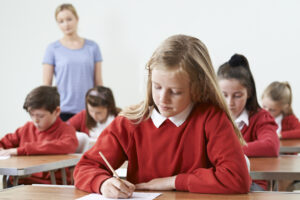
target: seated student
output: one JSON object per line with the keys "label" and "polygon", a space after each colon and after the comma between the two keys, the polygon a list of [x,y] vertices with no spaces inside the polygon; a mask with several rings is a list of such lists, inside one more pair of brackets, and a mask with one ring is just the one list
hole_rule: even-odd
{"label": "seated student", "polygon": [[[175,190],[202,193],[248,193],[250,185],[250,178],[241,145],[244,141],[239,131],[235,126],[218,86],[214,70],[207,50],[204,44],[196,38],[183,35],[176,35],[170,37],[162,43],[154,53],[147,65],[148,75],[147,93],[144,101],[137,105],[126,109],[104,130],[93,147],[85,153],[75,168],[74,174],[75,186],[80,189],[88,192],[101,193],[106,197],[117,198],[125,198],[130,197],[135,189],[150,190]],[[114,169],[118,168],[128,159],[127,181],[115,178],[99,155],[100,150]]]}
{"label": "seated student", "polygon": [[[279,140],[276,134],[277,126],[272,116],[266,111],[260,108],[257,100],[255,83],[247,59],[242,55],[236,54],[231,57],[231,59],[219,67],[217,74],[221,90],[226,100],[230,111],[239,129],[240,129],[247,144],[246,146],[243,146],[244,153],[249,157],[270,157],[279,155]],[[264,182],[263,186],[265,190],[268,184]]]}
{"label": "seated student", "polygon": [[300,138],[300,123],[296,116],[294,115],[292,107],[292,91],[290,86],[288,82],[277,82],[277,81],[270,84],[264,91],[262,97],[262,104],[263,108],[270,112],[270,114],[274,117],[276,122],[278,126],[277,133],[279,137],[285,139],[289,139]]}
{"label": "seated student", "polygon": [[[54,154],[63,154],[74,153],[78,144],[74,128],[68,125],[61,120],[59,116],[60,112],[60,104],[59,95],[56,87],[45,86],[41,86],[34,89],[27,95],[23,107],[29,114],[33,122],[28,122],[23,126],[17,129],[14,133],[10,133],[4,136],[0,141],[0,156],[13,155],[31,155]],[[51,183],[50,178],[50,173],[35,173],[30,177],[22,179],[19,182],[27,184],[34,183]],[[57,178],[57,182],[61,182],[61,178]]]}
{"label": "seated student", "polygon": [[96,139],[101,133],[113,120],[118,114],[120,110],[116,107],[114,98],[111,89],[103,86],[96,86],[96,87],[89,89],[87,93],[86,92],[85,103],[86,109],[81,111],[70,119],[69,119],[68,123],[74,127],[78,131],[83,132],[89,135],[92,139]]}

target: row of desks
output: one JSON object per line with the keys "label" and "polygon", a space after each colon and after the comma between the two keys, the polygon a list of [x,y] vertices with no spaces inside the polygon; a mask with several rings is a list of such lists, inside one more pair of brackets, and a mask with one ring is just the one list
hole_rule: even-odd
{"label": "row of desks", "polygon": [[[1,199],[14,200],[24,199],[37,200],[47,200],[51,199],[60,200],[73,200],[89,194],[79,190],[74,187],[62,187],[42,186],[28,185],[26,186],[19,186],[4,190],[0,191]],[[246,194],[201,194],[185,192],[171,191],[158,191],[163,194],[156,198],[158,200],[184,200],[188,199],[199,200],[258,200],[300,200],[300,193],[296,193],[268,192],[253,192]]]}

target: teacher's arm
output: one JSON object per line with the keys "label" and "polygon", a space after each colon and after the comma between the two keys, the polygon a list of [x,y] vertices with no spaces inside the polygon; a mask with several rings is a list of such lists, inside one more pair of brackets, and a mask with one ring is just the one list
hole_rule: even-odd
{"label": "teacher's arm", "polygon": [[102,62],[96,62],[95,64],[94,71],[95,69],[94,74],[94,85],[97,86],[101,86],[103,85],[102,74]]}
{"label": "teacher's arm", "polygon": [[43,85],[53,86],[52,85],[53,76],[54,72],[54,66],[49,64],[43,64]]}

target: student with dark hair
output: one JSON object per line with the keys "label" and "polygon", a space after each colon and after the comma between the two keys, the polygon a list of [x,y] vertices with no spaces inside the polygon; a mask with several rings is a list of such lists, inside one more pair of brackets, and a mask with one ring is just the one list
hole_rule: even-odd
{"label": "student with dark hair", "polygon": [[[28,122],[23,126],[17,129],[14,133],[10,133],[4,136],[0,141],[0,156],[15,155],[30,155],[53,154],[63,154],[74,153],[78,144],[74,128],[68,125],[61,120],[59,116],[60,112],[60,98],[56,87],[46,86],[40,86],[31,91],[27,96],[23,107],[29,114],[33,122]],[[50,178],[50,173],[35,173],[30,177],[22,179],[20,181],[27,184],[34,183],[51,183]],[[56,180],[61,182],[60,177]]]}
{"label": "student with dark hair", "polygon": [[[217,74],[219,80],[219,84],[229,108],[230,112],[247,143],[243,148],[245,155],[249,157],[260,157],[279,156],[279,140],[276,134],[277,126],[272,116],[266,111],[260,107],[258,103],[254,79],[247,60],[245,56],[236,54],[231,57],[231,59],[219,67]],[[262,186],[266,189],[266,185]]]}
{"label": "student with dark hair", "polygon": [[292,107],[292,92],[290,84],[287,82],[281,82],[275,81],[270,84],[264,91],[262,97],[262,104],[263,108],[267,110],[274,117],[276,122],[278,126],[277,133],[280,138],[289,139],[293,139],[300,138],[300,123],[298,119],[294,114]]}
{"label": "student with dark hair", "polygon": [[69,119],[68,123],[74,127],[78,131],[88,134],[91,138],[96,139],[101,133],[113,120],[117,116],[120,111],[116,106],[113,94],[110,88],[102,86],[97,86],[92,88],[86,93],[85,102],[86,109],[81,111],[70,119]]}

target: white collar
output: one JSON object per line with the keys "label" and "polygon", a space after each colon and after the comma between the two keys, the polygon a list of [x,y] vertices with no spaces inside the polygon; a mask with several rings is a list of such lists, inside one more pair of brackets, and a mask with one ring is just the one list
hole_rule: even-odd
{"label": "white collar", "polygon": [[241,114],[240,114],[238,118],[235,119],[235,123],[238,125],[239,129],[241,125],[241,129],[242,128],[244,124],[248,126],[249,124],[249,115],[246,109],[244,109]]}
{"label": "white collar", "polygon": [[[183,124],[189,115],[193,108],[194,103],[191,103],[187,108],[180,113],[174,116],[168,118],[174,124],[178,127]],[[161,115],[156,109],[153,109],[152,113],[151,114],[151,118],[154,124],[158,129],[167,118]]]}
{"label": "white collar", "polygon": [[277,131],[276,131],[278,135],[281,131],[282,127],[283,114],[281,114],[275,118],[275,122],[277,123],[278,127]]}

